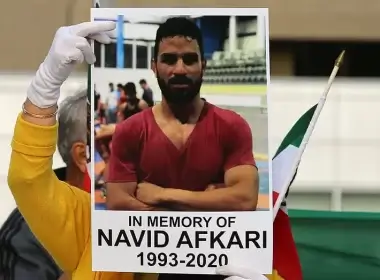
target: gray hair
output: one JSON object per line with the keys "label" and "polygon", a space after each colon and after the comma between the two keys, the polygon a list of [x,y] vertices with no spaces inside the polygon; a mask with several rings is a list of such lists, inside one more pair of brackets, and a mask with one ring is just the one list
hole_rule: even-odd
{"label": "gray hair", "polygon": [[70,160],[70,151],[74,142],[78,142],[87,143],[87,90],[83,90],[70,97],[65,98],[59,106],[58,119],[59,126],[58,131],[58,149],[61,156],[63,160],[67,165]]}

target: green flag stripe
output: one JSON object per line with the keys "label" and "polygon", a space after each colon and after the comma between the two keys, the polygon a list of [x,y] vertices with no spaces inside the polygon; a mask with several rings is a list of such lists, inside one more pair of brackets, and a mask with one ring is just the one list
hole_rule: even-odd
{"label": "green flag stripe", "polygon": [[317,104],[312,107],[305,113],[301,116],[288,133],[283,140],[278,149],[274,157],[272,158],[274,158],[284,150],[287,146],[292,145],[296,147],[299,147],[303,139],[311,120],[314,114],[316,108],[318,104]]}

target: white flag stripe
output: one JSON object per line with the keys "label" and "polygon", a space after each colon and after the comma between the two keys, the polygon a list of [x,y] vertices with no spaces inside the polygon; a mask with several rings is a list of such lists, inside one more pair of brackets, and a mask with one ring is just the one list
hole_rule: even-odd
{"label": "white flag stripe", "polygon": [[279,211],[283,211],[284,213],[288,215],[288,210],[286,206],[281,206]]}
{"label": "white flag stripe", "polygon": [[272,188],[274,192],[281,193],[283,190],[288,188],[287,179],[289,175],[292,171],[293,165],[299,155],[299,148],[292,145],[289,145],[279,154],[272,160],[272,170],[274,170],[272,178]]}

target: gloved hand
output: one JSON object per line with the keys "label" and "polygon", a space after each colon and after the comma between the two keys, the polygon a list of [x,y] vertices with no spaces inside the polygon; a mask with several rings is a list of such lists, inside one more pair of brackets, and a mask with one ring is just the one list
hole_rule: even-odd
{"label": "gloved hand", "polygon": [[93,64],[96,59],[88,39],[92,39],[104,44],[107,44],[111,42],[108,32],[116,28],[115,22],[86,22],[81,24],[59,28],[56,33],[49,52],[44,61],[40,66],[27,91],[27,97],[34,105],[40,108],[47,108],[56,105],[60,95],[60,88],[63,83],[69,76],[73,70],[76,64],[82,63],[85,60],[88,64]]}
{"label": "gloved hand", "polygon": [[268,278],[254,270],[255,269],[244,267],[239,267],[231,265],[230,265],[219,267],[216,269],[216,273],[220,275],[228,276],[230,276],[224,280],[268,280]]}

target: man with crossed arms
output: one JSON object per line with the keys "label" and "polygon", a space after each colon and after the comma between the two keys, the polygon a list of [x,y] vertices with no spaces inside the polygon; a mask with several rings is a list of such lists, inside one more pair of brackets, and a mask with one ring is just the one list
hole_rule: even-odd
{"label": "man with crossed arms", "polygon": [[[200,91],[206,66],[201,29],[192,21],[183,17],[172,17],[160,25],[156,34],[152,65],[152,69],[156,76],[162,95],[162,102],[129,118],[116,126],[112,141],[112,145],[107,182],[107,205],[109,210],[125,210],[146,211],[167,208],[171,210],[198,211],[254,211],[257,205],[258,195],[258,172],[253,155],[252,133],[249,126],[243,118],[233,111],[220,108],[200,98]],[[182,280],[225,279],[219,275],[189,275],[159,274],[159,280],[184,279]]]}

